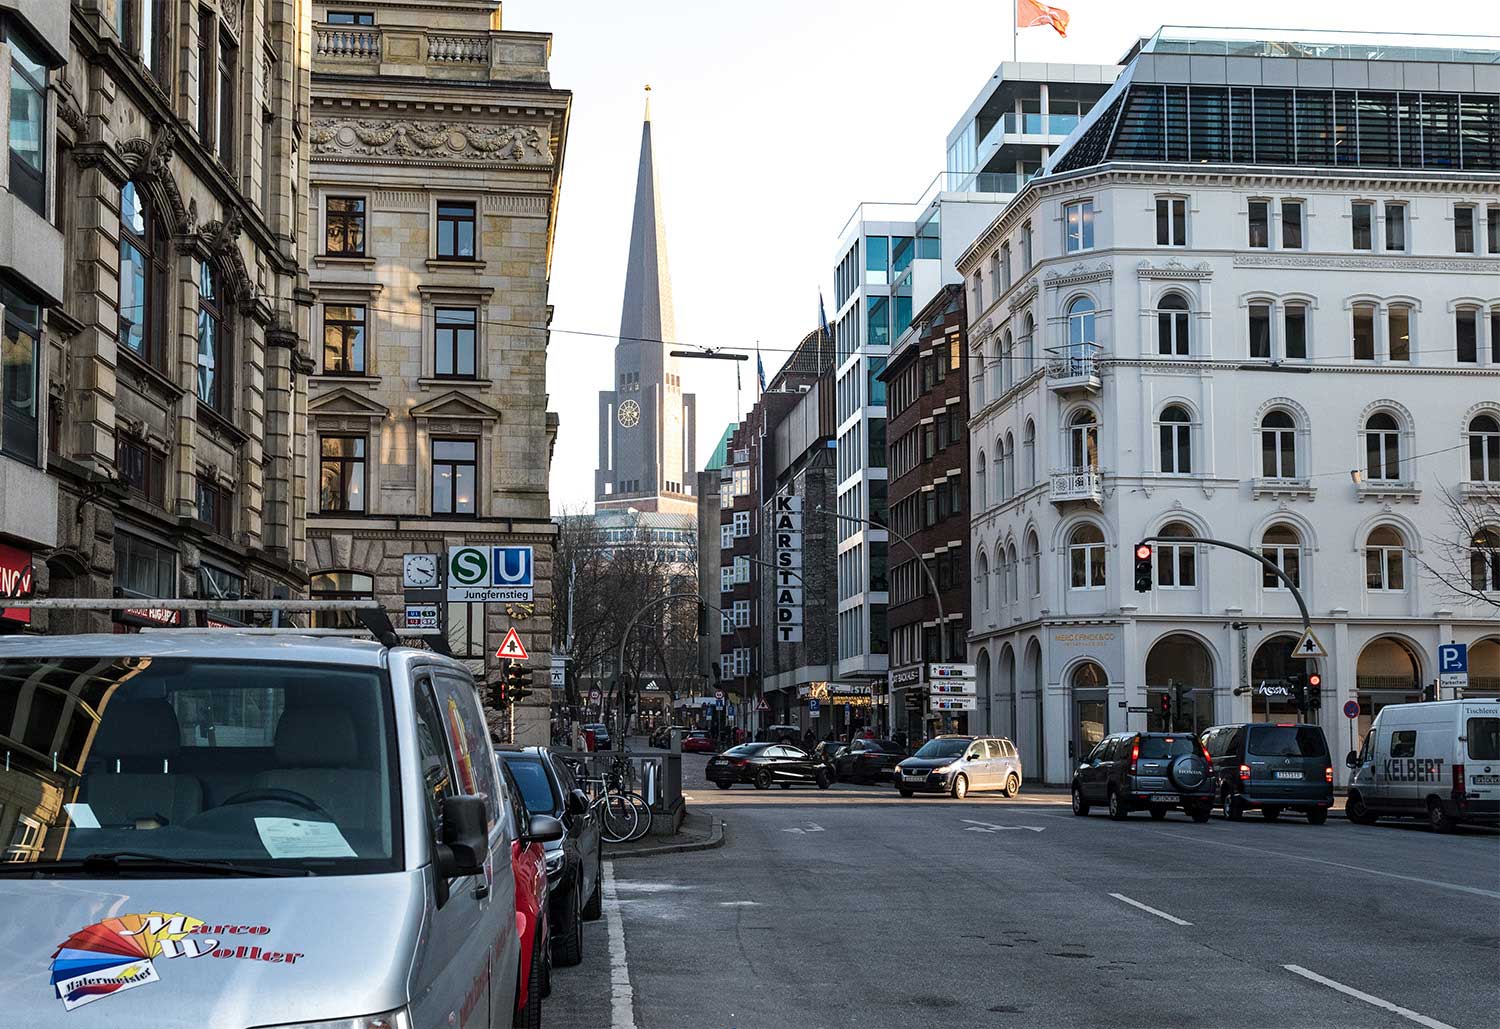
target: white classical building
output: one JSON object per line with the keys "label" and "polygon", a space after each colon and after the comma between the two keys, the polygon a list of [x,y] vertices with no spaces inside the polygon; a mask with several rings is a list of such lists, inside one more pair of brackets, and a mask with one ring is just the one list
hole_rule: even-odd
{"label": "white classical building", "polygon": [[1453,509],[1497,512],[1500,480],[1500,41],[1291,33],[1257,35],[1164,29],[1132,50],[1120,79],[1043,169],[960,258],[971,315],[974,617],[969,641],[989,730],[1017,740],[1028,777],[1066,783],[1074,760],[1106,733],[1131,729],[1199,730],[1224,721],[1297,718],[1292,701],[1277,695],[1302,626],[1293,594],[1249,556],[1189,543],[1158,545],[1149,592],[1135,590],[1133,544],[1146,537],[1218,538],[1263,553],[1297,581],[1327,654],[1319,720],[1339,754],[1384,704],[1414,700],[1435,677],[1437,645],[1454,640],[1471,644],[1471,693],[1500,691],[1500,627],[1496,608],[1463,592],[1500,590],[1500,561],[1468,550]]}

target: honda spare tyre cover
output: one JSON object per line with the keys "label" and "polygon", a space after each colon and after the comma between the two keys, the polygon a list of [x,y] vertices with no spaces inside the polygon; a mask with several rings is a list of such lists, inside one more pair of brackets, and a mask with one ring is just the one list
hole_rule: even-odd
{"label": "honda spare tyre cover", "polygon": [[1199,788],[1204,783],[1206,776],[1206,770],[1201,759],[1193,755],[1183,755],[1176,759],[1170,767],[1170,776],[1172,780],[1179,788],[1190,791]]}

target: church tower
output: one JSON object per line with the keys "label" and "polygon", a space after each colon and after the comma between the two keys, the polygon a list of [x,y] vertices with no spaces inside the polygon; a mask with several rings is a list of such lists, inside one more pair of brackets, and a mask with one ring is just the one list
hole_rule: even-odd
{"label": "church tower", "polygon": [[691,514],[697,510],[692,492],[695,475],[695,396],[683,393],[678,360],[668,353],[676,344],[664,225],[654,162],[648,85],[619,337],[615,348],[613,389],[599,393],[599,457],[595,488],[595,509],[636,509],[640,511]]}

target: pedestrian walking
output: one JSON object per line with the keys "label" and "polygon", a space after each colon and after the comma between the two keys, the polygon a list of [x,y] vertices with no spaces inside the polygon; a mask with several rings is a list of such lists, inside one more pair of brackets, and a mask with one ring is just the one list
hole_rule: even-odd
{"label": "pedestrian walking", "polygon": [[816,745],[816,737],[810,728],[804,734],[802,742],[803,749],[810,753]]}

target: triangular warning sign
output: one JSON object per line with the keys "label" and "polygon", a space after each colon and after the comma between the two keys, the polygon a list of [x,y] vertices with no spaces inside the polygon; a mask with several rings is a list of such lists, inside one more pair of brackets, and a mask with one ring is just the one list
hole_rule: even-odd
{"label": "triangular warning sign", "polygon": [[516,629],[511,627],[497,652],[496,656],[502,659],[527,660],[529,656],[520,639]]}
{"label": "triangular warning sign", "polygon": [[1309,627],[1302,635],[1293,647],[1293,656],[1297,658],[1328,658],[1327,650]]}

